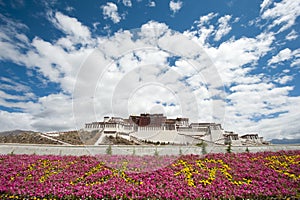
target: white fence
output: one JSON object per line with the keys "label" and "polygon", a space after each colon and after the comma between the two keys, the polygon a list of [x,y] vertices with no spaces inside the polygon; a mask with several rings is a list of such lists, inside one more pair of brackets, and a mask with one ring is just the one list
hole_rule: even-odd
{"label": "white fence", "polygon": [[[0,154],[26,154],[49,155],[88,155],[107,154],[109,148],[111,150],[110,152],[115,155],[156,155],[169,155],[192,154],[202,154],[202,148],[195,146],[176,146],[166,145],[160,146],[138,145],[131,146],[121,145],[116,145],[108,146],[110,145],[90,146],[74,146],[52,145],[38,145],[16,144],[0,144]],[[300,145],[270,145],[266,146],[249,146],[248,149],[251,152],[271,151],[290,150],[300,150]],[[227,146],[220,146],[216,145],[214,146],[207,146],[205,149],[207,153],[226,153]],[[241,152],[245,152],[247,147],[245,146],[234,146],[230,149],[235,153]]]}

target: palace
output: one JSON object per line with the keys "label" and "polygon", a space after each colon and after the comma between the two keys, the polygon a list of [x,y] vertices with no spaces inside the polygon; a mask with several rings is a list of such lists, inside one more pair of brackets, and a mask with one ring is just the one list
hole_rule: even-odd
{"label": "palace", "polygon": [[205,142],[213,144],[225,145],[230,143],[237,146],[242,145],[259,145],[264,143],[261,137],[259,139],[258,134],[249,134],[239,137],[238,134],[231,132],[224,131],[221,124],[213,123],[189,123],[189,118],[183,118],[169,119],[162,114],[140,114],[140,116],[132,115],[127,119],[116,117],[104,117],[103,122],[98,122],[86,123],[84,130],[87,131],[97,131],[102,133],[96,144],[101,144],[105,137],[121,137],[127,140],[136,142],[141,144],[146,143],[173,144],[183,145],[198,144],[204,141]]}

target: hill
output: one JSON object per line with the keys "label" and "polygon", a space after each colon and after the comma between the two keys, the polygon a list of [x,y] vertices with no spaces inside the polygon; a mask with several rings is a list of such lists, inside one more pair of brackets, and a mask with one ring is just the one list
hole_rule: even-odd
{"label": "hill", "polygon": [[17,135],[24,133],[36,133],[34,131],[20,130],[12,130],[10,131],[6,131],[0,132],[0,136]]}
{"label": "hill", "polygon": [[283,138],[285,139],[272,139],[270,142],[273,144],[300,144],[300,139],[289,139]]}
{"label": "hill", "polygon": [[61,144],[57,142],[47,138],[43,137],[38,133],[29,131],[30,132],[22,131],[14,131],[10,132],[6,132],[2,135],[0,132],[0,143],[16,143],[35,144]]}

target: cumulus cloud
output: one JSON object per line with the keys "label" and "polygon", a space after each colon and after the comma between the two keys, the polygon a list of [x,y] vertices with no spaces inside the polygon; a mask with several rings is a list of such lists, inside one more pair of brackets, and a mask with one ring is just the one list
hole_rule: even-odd
{"label": "cumulus cloud", "polygon": [[1,110],[0,113],[0,121],[1,131],[7,131],[19,129],[24,130],[32,130],[34,129],[31,124],[34,119],[33,118],[29,113],[11,112],[9,112]]}
{"label": "cumulus cloud", "polygon": [[268,65],[275,64],[281,62],[283,62],[289,60],[295,56],[300,55],[300,49],[297,49],[293,51],[288,48],[284,48],[286,49],[281,50],[278,54],[274,56],[269,60],[268,61]]}
{"label": "cumulus cloud", "polygon": [[[296,22],[296,20],[300,14],[300,1],[290,0],[283,0],[280,2],[274,2],[273,1],[272,6],[270,6],[262,12],[262,17],[263,19],[272,20],[270,26],[269,24],[269,28],[273,28],[277,26],[279,26],[280,27],[278,31],[279,32],[280,32],[284,31],[293,26]],[[265,8],[267,5],[271,5],[269,1],[265,0],[261,5],[261,8]]]}
{"label": "cumulus cloud", "polygon": [[231,26],[227,23],[230,21],[231,17],[230,15],[226,15],[218,19],[219,26],[217,30],[216,31],[214,40],[217,41],[218,41],[224,36],[230,32],[231,28]]}
{"label": "cumulus cloud", "polygon": [[121,18],[118,12],[118,8],[117,5],[111,2],[107,2],[107,4],[102,6],[101,7],[103,11],[103,14],[105,19],[110,18],[113,22],[114,23],[119,23],[121,19]]}
{"label": "cumulus cloud", "polygon": [[211,26],[211,20],[217,16],[219,15],[215,13],[209,13],[209,14],[202,16],[197,20],[194,22],[194,25],[193,30],[189,30],[184,32],[185,35],[189,37],[198,36],[193,39],[196,40],[201,43],[202,46],[209,45],[209,43],[207,41],[212,35],[213,32],[214,34],[215,28],[212,24]]}
{"label": "cumulus cloud", "polygon": [[297,59],[296,59],[291,63],[291,67],[300,67],[300,62],[299,55]]}
{"label": "cumulus cloud", "polygon": [[216,13],[209,13],[209,14],[202,16],[201,16],[199,21],[198,21],[200,26],[210,22],[210,20],[219,15]]}
{"label": "cumulus cloud", "polygon": [[270,7],[270,5],[272,2],[272,0],[264,0],[260,6],[261,10],[260,8],[260,12],[261,12],[267,8],[269,5]]}
{"label": "cumulus cloud", "polygon": [[26,93],[22,95],[13,95],[0,90],[1,101],[2,100],[13,100],[22,101],[31,100],[34,96],[34,94],[32,93]]}
{"label": "cumulus cloud", "polygon": [[40,107],[39,112],[30,112],[35,120],[31,122],[31,126],[36,130],[49,132],[54,131],[71,130],[77,128],[74,122],[73,114],[72,99],[69,95],[62,94],[61,92],[57,94],[51,94],[47,96],[40,97],[37,103]]}
{"label": "cumulus cloud", "polygon": [[293,30],[286,36],[286,40],[290,40],[289,41],[297,39],[298,35],[298,33],[294,30]]}
{"label": "cumulus cloud", "polygon": [[156,5],[155,1],[149,1],[148,6],[151,7],[155,7]]}
{"label": "cumulus cloud", "polygon": [[276,82],[283,85],[292,80],[293,80],[293,76],[290,76],[286,75],[281,77],[280,77],[276,79],[275,78],[275,82]]}
{"label": "cumulus cloud", "polygon": [[124,0],[122,1],[124,5],[124,6],[131,7],[132,7],[132,3],[131,0]]}
{"label": "cumulus cloud", "polygon": [[0,15],[0,47],[0,59],[9,60],[13,61],[19,65],[22,61],[22,56],[19,52],[26,49],[30,46],[28,37],[23,33],[28,30],[27,26],[21,23],[11,19],[1,14]]}
{"label": "cumulus cloud", "polygon": [[71,6],[67,6],[65,9],[66,11],[70,13],[74,11],[75,9],[75,8]]}
{"label": "cumulus cloud", "polygon": [[19,92],[26,93],[31,91],[31,88],[27,85],[21,83],[9,78],[3,77],[0,78],[1,84],[1,89],[4,90],[13,90],[17,92]]}
{"label": "cumulus cloud", "polygon": [[91,34],[88,28],[85,26],[75,18],[70,17],[59,12],[56,12],[54,15],[53,19],[52,17],[53,24],[65,33],[67,34],[75,37],[82,40],[82,39],[87,41],[88,40],[90,39]]}
{"label": "cumulus cloud", "polygon": [[[272,50],[272,46],[275,39],[274,33],[270,32],[261,33],[254,38],[245,38],[233,39],[226,41],[215,47],[207,45],[207,40],[200,40],[203,35],[203,27],[210,26],[210,21],[214,16],[212,13],[200,19],[197,23],[199,30],[184,33],[194,41],[199,42],[212,60],[213,60],[225,87],[231,91],[226,97],[226,102],[224,124],[224,128],[235,131],[239,133],[252,132],[259,132],[268,139],[276,137],[282,138],[283,134],[283,122],[277,123],[281,125],[276,126],[279,130],[273,129],[271,123],[279,122],[280,117],[286,123],[288,119],[286,117],[290,114],[297,118],[300,116],[293,111],[293,103],[296,98],[289,97],[289,93],[295,88],[288,86],[279,86],[272,83],[273,81],[279,84],[284,85],[294,78],[291,76],[282,76],[273,80],[267,80],[264,74],[249,75],[249,72],[251,72],[259,59],[263,57]],[[204,38],[208,38],[214,35],[214,30],[212,27],[211,30]],[[296,129],[292,128],[290,137],[296,137]],[[276,56],[272,61],[283,59],[283,56]],[[297,55],[298,50],[294,50],[289,54]],[[274,135],[269,132],[270,130]],[[238,126],[235,124],[241,124]]]}
{"label": "cumulus cloud", "polygon": [[[205,46],[210,45],[209,41],[210,37],[213,37],[214,41],[219,41],[219,40],[230,32],[232,28],[230,24],[230,20],[232,19],[232,16],[228,15],[223,16],[218,18],[217,23],[214,24],[213,20],[219,15],[216,13],[210,13],[208,14],[200,17],[199,20],[195,21],[193,26],[191,30],[185,32],[186,35],[197,35],[197,39],[201,44]],[[239,19],[240,18],[235,18],[233,22],[234,23],[236,23]]]}
{"label": "cumulus cloud", "polygon": [[171,0],[169,4],[169,7],[170,9],[173,13],[174,14],[180,10],[182,8],[183,4],[180,0],[179,1],[175,1]]}
{"label": "cumulus cloud", "polygon": [[1,131],[19,129],[25,130],[46,131],[52,131],[67,130],[74,129],[76,126],[73,119],[73,115],[72,100],[70,96],[61,93],[55,94],[51,94],[47,96],[37,97],[31,92],[17,94],[10,94],[4,91],[0,91],[0,106],[8,108],[11,110],[16,110],[17,112],[0,111],[0,119]]}
{"label": "cumulus cloud", "polygon": [[239,38],[241,39],[227,41],[221,44],[217,47],[209,47],[205,50],[213,61],[218,70],[221,75],[224,85],[230,85],[235,82],[239,82],[245,77],[247,77],[247,74],[251,68],[242,67],[250,63],[254,64],[271,49],[271,45],[275,38],[272,34],[261,34],[254,38]]}

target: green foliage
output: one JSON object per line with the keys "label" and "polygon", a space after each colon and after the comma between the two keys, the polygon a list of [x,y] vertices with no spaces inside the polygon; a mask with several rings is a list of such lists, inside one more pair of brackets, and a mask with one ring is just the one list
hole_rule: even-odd
{"label": "green foliage", "polygon": [[207,148],[207,143],[206,143],[203,141],[202,141],[199,143],[195,145],[201,147],[201,151],[202,155],[208,154],[207,153],[206,146]]}
{"label": "green foliage", "polygon": [[208,154],[207,153],[206,147],[207,145],[208,144],[204,143],[201,148],[201,151],[202,155]]}
{"label": "green foliage", "polygon": [[249,153],[250,152],[248,148],[247,146],[245,152]]}
{"label": "green foliage", "polygon": [[108,155],[112,155],[112,149],[111,145],[109,145],[106,150],[106,154]]}
{"label": "green foliage", "polygon": [[159,154],[157,150],[157,149],[156,147],[154,154],[154,156],[159,156]]}
{"label": "green foliage", "polygon": [[231,142],[230,142],[227,147],[226,152],[228,153],[232,153],[232,149],[231,146],[232,148]]}
{"label": "green foliage", "polygon": [[182,153],[182,149],[180,147],[179,151],[179,155],[180,155],[184,154]]}

